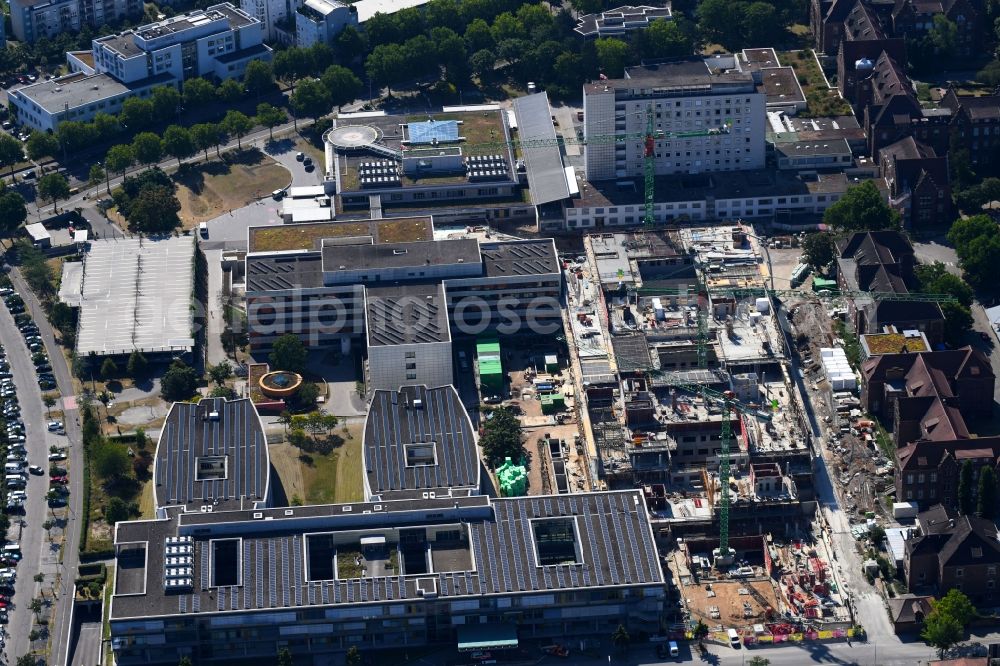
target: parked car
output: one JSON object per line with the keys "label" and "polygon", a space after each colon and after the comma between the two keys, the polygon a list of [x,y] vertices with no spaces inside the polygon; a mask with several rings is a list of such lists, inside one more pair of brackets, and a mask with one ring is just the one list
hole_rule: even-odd
{"label": "parked car", "polygon": [[60,461],[64,460],[68,457],[65,452],[58,452],[54,453],[51,453],[47,456],[49,461]]}
{"label": "parked car", "polygon": [[64,426],[63,422],[56,420],[47,422],[47,429],[50,431],[54,431],[63,428]]}
{"label": "parked car", "polygon": [[50,483],[53,483],[65,485],[69,483],[69,478],[66,476],[58,476],[54,477],[50,477]]}
{"label": "parked car", "polygon": [[30,465],[28,469],[31,474],[38,475],[44,475],[44,470],[41,466],[35,465]]}

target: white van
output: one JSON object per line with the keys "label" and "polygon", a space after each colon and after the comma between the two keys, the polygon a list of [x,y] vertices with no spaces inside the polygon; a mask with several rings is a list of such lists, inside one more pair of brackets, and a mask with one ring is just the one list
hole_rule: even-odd
{"label": "white van", "polygon": [[208,224],[205,222],[201,222],[198,227],[200,236],[204,238],[208,238],[209,236]]}
{"label": "white van", "polygon": [[22,476],[14,475],[7,475],[5,478],[6,485],[10,488],[24,488],[26,485],[26,480]]}
{"label": "white van", "polygon": [[678,644],[674,641],[669,641],[668,646],[669,657],[679,657],[679,649]]}
{"label": "white van", "polygon": [[5,556],[15,555],[20,555],[21,551],[19,543],[9,543],[4,546],[1,553]]}
{"label": "white van", "polygon": [[731,628],[727,630],[727,635],[729,639],[731,646],[735,649],[739,649],[741,646],[740,636],[735,629]]}
{"label": "white van", "polygon": [[23,462],[5,462],[5,472],[9,474],[21,472],[24,466]]}

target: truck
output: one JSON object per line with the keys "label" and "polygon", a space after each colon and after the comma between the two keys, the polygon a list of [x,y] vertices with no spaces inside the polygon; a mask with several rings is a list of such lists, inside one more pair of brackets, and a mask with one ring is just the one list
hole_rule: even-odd
{"label": "truck", "polygon": [[892,506],[893,517],[897,520],[903,518],[915,518],[918,513],[918,504],[911,502],[894,502]]}

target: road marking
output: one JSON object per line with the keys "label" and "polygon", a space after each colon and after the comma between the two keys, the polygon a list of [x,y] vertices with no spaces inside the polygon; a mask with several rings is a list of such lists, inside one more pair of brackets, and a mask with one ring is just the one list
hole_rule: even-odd
{"label": "road marking", "polygon": [[62,401],[64,411],[67,411],[77,409],[77,403],[75,394],[68,396],[63,396]]}

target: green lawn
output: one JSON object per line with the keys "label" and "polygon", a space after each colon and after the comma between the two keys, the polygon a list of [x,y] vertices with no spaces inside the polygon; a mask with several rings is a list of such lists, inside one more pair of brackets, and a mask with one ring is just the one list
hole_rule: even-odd
{"label": "green lawn", "polygon": [[[361,440],[360,426],[350,428],[351,436],[347,439],[329,455],[309,454],[312,460],[312,464],[303,464],[302,471],[305,504],[345,503],[363,500]],[[338,436],[345,436],[342,430],[336,430]]]}

